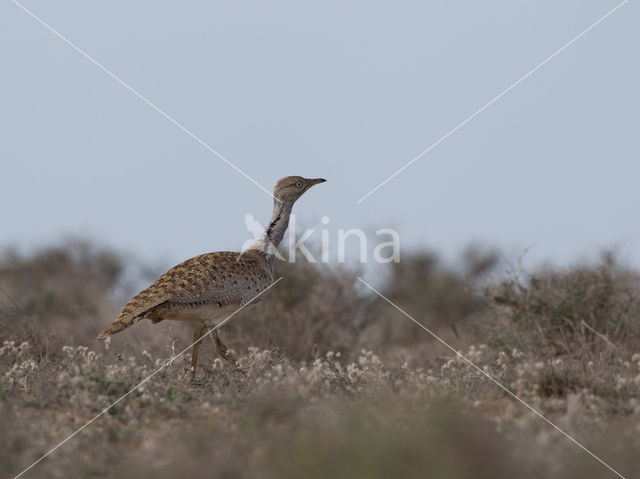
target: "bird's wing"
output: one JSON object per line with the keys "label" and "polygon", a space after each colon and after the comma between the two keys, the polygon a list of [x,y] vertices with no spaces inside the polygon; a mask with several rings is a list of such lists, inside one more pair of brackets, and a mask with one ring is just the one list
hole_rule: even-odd
{"label": "bird's wing", "polygon": [[[201,255],[187,260],[172,268],[161,276],[150,286],[132,298],[113,322],[99,334],[98,339],[105,338],[134,324],[158,307],[166,303],[185,304],[199,304],[216,302],[224,305],[243,299],[237,295],[240,289],[253,286],[254,282],[250,280],[248,284],[232,277],[235,268],[246,266],[254,266],[257,259],[252,255],[242,255],[236,252],[218,252]],[[260,291],[261,284],[256,281],[256,291]]]}

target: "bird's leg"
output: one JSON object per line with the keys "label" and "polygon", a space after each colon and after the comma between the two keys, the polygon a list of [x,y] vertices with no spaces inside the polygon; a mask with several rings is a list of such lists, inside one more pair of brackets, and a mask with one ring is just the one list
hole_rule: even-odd
{"label": "bird's leg", "polygon": [[219,356],[230,363],[244,374],[247,374],[238,364],[237,360],[220,339],[219,335],[217,330],[213,330],[212,339],[213,340],[215,349]]}
{"label": "bird's leg", "polygon": [[192,379],[195,379],[196,373],[196,367],[198,359],[198,352],[201,341],[200,340],[204,334],[206,334],[208,327],[206,324],[204,324],[194,332],[193,341],[191,364]]}

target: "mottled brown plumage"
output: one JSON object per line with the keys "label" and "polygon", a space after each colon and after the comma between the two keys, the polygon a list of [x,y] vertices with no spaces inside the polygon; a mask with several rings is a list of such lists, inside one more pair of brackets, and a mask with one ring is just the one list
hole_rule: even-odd
{"label": "mottled brown plumage", "polygon": [[153,284],[136,295],[129,301],[115,321],[97,337],[101,339],[122,330],[144,318],[152,319],[154,323],[167,319],[188,320],[200,306],[212,304],[219,308],[232,304],[243,305],[270,285],[273,280],[272,272],[265,256],[256,250],[249,250],[243,254],[235,252],[218,252],[201,255],[185,261],[172,268],[157,279]]}
{"label": "mottled brown plumage", "polygon": [[[191,321],[201,324],[195,333],[192,357],[192,369],[194,376],[200,338],[219,321],[242,306],[264,300],[265,294],[261,294],[273,281],[274,250],[281,241],[288,224],[292,206],[299,197],[312,186],[326,180],[320,179],[310,179],[294,176],[279,180],[274,189],[274,211],[269,225],[262,240],[245,252],[219,252],[204,254],[184,261],[163,274],[151,285],[132,298],[123,309],[117,318],[97,336],[101,340],[128,327],[145,318],[155,323],[165,320]],[[216,330],[213,337],[216,350],[223,358],[235,362],[219,338]]]}

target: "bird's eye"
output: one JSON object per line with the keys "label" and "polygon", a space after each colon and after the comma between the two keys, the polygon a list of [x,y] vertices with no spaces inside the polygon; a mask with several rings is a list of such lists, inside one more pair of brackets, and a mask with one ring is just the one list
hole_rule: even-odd
{"label": "bird's eye", "polygon": [[303,185],[304,184],[300,181],[298,181],[297,183],[296,181],[296,186],[297,188],[301,188]]}

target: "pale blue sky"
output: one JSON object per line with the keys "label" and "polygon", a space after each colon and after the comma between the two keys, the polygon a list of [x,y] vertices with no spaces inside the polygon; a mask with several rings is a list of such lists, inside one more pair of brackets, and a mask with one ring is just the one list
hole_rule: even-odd
{"label": "pale blue sky", "polygon": [[[396,228],[405,247],[422,245],[452,253],[473,241],[499,245],[512,257],[532,245],[531,259],[568,263],[612,245],[640,266],[639,180],[640,72],[640,6],[631,1],[358,206],[362,196],[618,4],[614,1],[540,1],[286,2],[46,1],[24,0],[25,6],[270,190],[277,178],[295,173],[329,180],[308,193],[295,208],[298,218],[318,227],[322,216],[330,216],[332,228]],[[239,248],[248,236],[242,217],[247,212],[266,222],[272,199],[7,0],[0,3],[0,154],[2,169],[0,245],[41,246],[69,234],[88,236],[154,261],[170,263],[207,251]]]}

